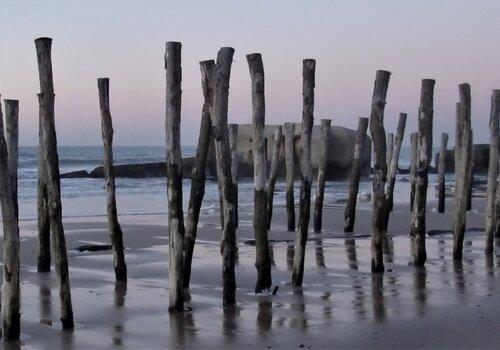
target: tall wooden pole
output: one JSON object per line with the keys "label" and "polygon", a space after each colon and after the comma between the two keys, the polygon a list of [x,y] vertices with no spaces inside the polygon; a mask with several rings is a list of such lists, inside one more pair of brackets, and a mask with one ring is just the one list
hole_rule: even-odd
{"label": "tall wooden pole", "polygon": [[420,103],[418,117],[418,158],[416,174],[415,201],[414,206],[413,239],[413,250],[414,262],[416,266],[424,266],[427,257],[425,244],[426,228],[426,205],[428,181],[428,173],[432,158],[432,139],[433,117],[433,98],[435,82],[433,79],[422,79]]}
{"label": "tall wooden pole", "polygon": [[459,141],[460,149],[458,169],[456,176],[455,217],[454,230],[453,237],[454,241],[453,248],[453,256],[454,260],[462,260],[463,244],[466,222],[466,212],[470,178],[470,172],[468,167],[471,157],[470,153],[472,140],[471,136],[471,102],[470,85],[466,83],[459,85],[459,89],[460,101],[457,110],[457,127],[461,129],[461,140]]}
{"label": "tall wooden pole", "polygon": [[300,206],[299,227],[295,244],[295,252],[292,279],[292,286],[297,287],[302,286],[304,270],[305,250],[307,241],[310,216],[312,172],[311,165],[311,139],[314,120],[314,101],[315,73],[316,61],[313,59],[305,59],[303,62],[303,105],[302,122],[301,139],[302,151],[301,174]]}
{"label": "tall wooden pole", "polygon": [[445,183],[446,161],[446,155],[448,139],[449,137],[447,133],[441,133],[441,143],[439,156],[438,169],[438,213],[445,213],[445,200],[446,194]]}
{"label": "tall wooden pole", "polygon": [[393,204],[394,190],[398,168],[399,161],[399,157],[404,137],[405,125],[406,127],[407,113],[400,113],[397,128],[395,139],[392,140],[393,147],[390,158],[390,163],[388,163],[388,182],[386,196],[388,209],[387,216],[386,231],[389,217],[389,212],[393,210]]}
{"label": "tall wooden pole", "polygon": [[375,273],[384,271],[383,254],[383,239],[385,235],[384,231],[386,206],[385,201],[385,186],[387,174],[386,153],[386,137],[383,120],[388,86],[391,72],[379,70],[376,75],[371,107],[370,122],[370,131],[374,148],[373,196],[373,215],[372,226],[371,249],[371,271]]}
{"label": "tall wooden pole", "polygon": [[499,174],[497,178],[497,189],[495,199],[495,218],[494,222],[495,226],[495,236],[496,238],[500,238],[500,188],[500,171]]}
{"label": "tall wooden pole", "polygon": [[490,147],[487,188],[486,195],[486,213],[485,234],[486,238],[485,243],[485,254],[491,255],[493,252],[493,246],[495,225],[495,221],[499,221],[500,217],[495,215],[495,198],[499,190],[498,187],[497,180],[499,173],[499,156],[500,138],[499,134],[500,112],[500,90],[493,90],[491,98],[491,106],[489,126],[490,132]]}
{"label": "tall wooden pole", "polygon": [[369,119],[367,118],[359,118],[356,136],[356,140],[354,152],[354,156],[350,175],[349,194],[348,200],[345,212],[345,219],[344,232],[353,232],[353,229],[355,221],[357,199],[364,155],[366,135]]}
{"label": "tall wooden pole", "polygon": [[467,211],[473,210],[472,209],[472,196],[474,180],[474,171],[475,155],[474,148],[475,150],[474,141],[474,134],[472,129],[471,128],[471,132],[470,153],[470,160],[468,164],[469,180],[469,189],[467,197]]}
{"label": "tall wooden pole", "polygon": [[273,200],[274,196],[275,186],[277,179],[279,167],[279,157],[283,135],[281,126],[276,126],[274,130],[273,137],[273,144],[271,162],[268,185],[267,189],[268,203],[267,205],[268,209],[268,229],[270,229],[271,225],[273,209]]}
{"label": "tall wooden pole", "polygon": [[186,220],[184,243],[183,282],[185,292],[189,288],[193,253],[196,239],[198,222],[202,203],[205,192],[205,183],[207,159],[211,140],[211,125],[212,127],[211,113],[213,94],[212,81],[215,64],[214,60],[207,60],[200,62],[202,88],[204,99],[197,149],[195,164],[192,170],[190,195]]}
{"label": "tall wooden pole", "polygon": [[414,203],[415,187],[415,182],[417,162],[418,150],[418,133],[415,132],[410,134],[411,149],[411,153],[410,176],[410,185],[411,189],[410,196],[410,211],[413,212]]}
{"label": "tall wooden pole", "polygon": [[229,124],[229,140],[231,155],[231,175],[233,183],[235,197],[234,201],[235,205],[235,213],[234,211],[235,219],[235,227],[238,228],[238,167],[239,163],[237,147],[238,131],[238,124]]}
{"label": "tall wooden pole", "polygon": [[387,151],[386,160],[388,168],[389,168],[393,157],[394,147],[394,134],[392,133],[387,133],[387,138],[386,142],[387,146]]}
{"label": "tall wooden pole", "polygon": [[57,147],[57,140],[55,127],[54,106],[54,99],[55,99],[52,73],[51,50],[52,39],[48,38],[39,38],[35,40],[41,92],[38,96],[40,107],[40,116],[42,123],[43,147],[43,152],[42,157],[45,164],[47,193],[48,197],[47,207],[48,207],[50,223],[50,229],[52,233],[52,243],[54,251],[56,270],[59,278],[61,306],[61,320],[63,329],[73,329],[74,327],[67,254],[64,231],[62,220],[62,211],[60,191],[60,177]]}
{"label": "tall wooden pole", "polygon": [[108,230],[111,240],[113,252],[115,276],[117,281],[127,281],[127,267],[125,261],[123,243],[123,234],[117,216],[117,207],[115,189],[115,182],[113,166],[113,152],[112,148],[113,136],[113,132],[112,119],[110,111],[109,90],[109,78],[100,78],[98,81],[99,101],[101,116],[101,123],[103,144],[104,148],[103,163],[103,169],[106,181],[107,199],[107,210]]}
{"label": "tall wooden pole", "polygon": [[295,124],[288,122],[284,124],[285,150],[286,181],[286,199],[287,221],[287,227],[288,231],[295,231],[295,218],[294,195],[295,162],[295,149],[294,145],[295,129]]}
{"label": "tall wooden pole", "polygon": [[212,131],[215,142],[217,161],[219,187],[222,193],[224,220],[222,231],[222,248],[223,264],[222,268],[223,288],[223,305],[229,305],[235,304],[235,292],[236,288],[235,277],[236,240],[234,216],[235,206],[234,200],[235,196],[231,174],[231,157],[228,130],[228,108],[229,82],[234,49],[229,47],[224,47],[219,50],[213,79],[214,95],[212,113]]}
{"label": "tall wooden pole", "polygon": [[184,224],[182,202],[182,164],[180,134],[181,112],[181,96],[182,92],[181,87],[182,78],[181,51],[182,46],[180,42],[167,42],[165,54],[166,84],[166,143],[167,177],[168,214],[169,228],[169,312],[184,311],[183,276],[183,250]]}
{"label": "tall wooden pole", "polygon": [[18,218],[18,165],[19,133],[18,123],[19,107],[19,101],[15,100],[5,99],[5,139],[7,147],[9,168],[10,170],[10,174],[12,191],[12,195],[15,200],[16,217]]}
{"label": "tall wooden pole", "polygon": [[[12,173],[17,174],[17,169],[10,169],[10,163],[17,163],[9,158],[7,142],[4,137],[4,129],[2,112],[0,104],[0,201],[1,207],[4,239],[3,266],[4,273],[3,277],[2,294],[3,336],[5,340],[18,340],[20,335],[20,293],[19,270],[20,265],[19,256],[19,245],[20,247],[18,220],[16,204],[17,202],[17,196],[13,192]],[[12,118],[12,110],[6,107],[6,119]],[[8,124],[12,124],[11,120]],[[17,177],[15,180],[17,184]]]}
{"label": "tall wooden pole", "polygon": [[47,178],[47,174],[44,156],[43,155],[43,139],[42,116],[44,112],[42,104],[39,99],[39,134],[38,157],[37,184],[37,217],[38,239],[38,249],[37,270],[39,273],[48,272],[51,270],[51,259],[50,236],[50,222],[48,206]]}
{"label": "tall wooden pole", "polygon": [[256,53],[247,55],[247,60],[251,77],[253,139],[252,143],[253,149],[254,181],[254,231],[256,246],[256,260],[255,264],[257,271],[257,280],[254,292],[259,293],[266,289],[269,289],[272,283],[271,274],[271,261],[269,253],[268,232],[267,234],[268,220],[267,193],[266,188],[266,143],[264,134],[265,122],[264,69],[261,54]]}
{"label": "tall wooden pole", "polygon": [[321,119],[320,155],[318,169],[317,188],[316,192],[315,203],[314,217],[313,224],[315,232],[320,232],[322,229],[322,216],[324,197],[325,184],[326,172],[328,157],[329,133],[330,135],[331,119]]}

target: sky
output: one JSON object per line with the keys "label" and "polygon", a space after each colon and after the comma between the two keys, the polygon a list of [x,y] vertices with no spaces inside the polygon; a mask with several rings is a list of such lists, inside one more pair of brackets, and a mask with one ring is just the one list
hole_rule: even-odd
{"label": "sky", "polygon": [[109,77],[111,108],[115,132],[115,145],[164,145],[165,91],[164,51],[166,41],[182,41],[182,104],[181,141],[183,145],[196,145],[203,99],[198,61],[215,58],[220,47],[231,46],[235,51],[230,83],[229,121],[235,123],[251,123],[251,88],[246,55],[255,52],[262,53],[265,71],[266,124],[281,124],[287,121],[300,122],[302,110],[302,59],[316,58],[315,124],[323,118],[332,119],[332,124],[356,129],[358,117],[369,117],[374,77],[377,69],[392,71],[385,113],[386,132],[395,132],[399,112],[408,113],[407,131],[404,144],[409,145],[409,132],[416,131],[421,80],[428,77],[436,80],[434,103],[434,145],[438,147],[441,131],[450,133],[450,145],[454,145],[455,105],[458,100],[458,83],[469,82],[472,90],[472,124],[476,143],[487,143],[491,89],[500,88],[500,1],[425,0],[417,1],[296,1],[292,0],[260,1],[149,1],[105,0],[65,1],[2,0],[0,11],[0,89],[3,98],[20,99],[20,145],[38,145],[38,109],[36,96],[39,86],[34,39],[43,36],[53,37],[52,55],[56,98],[56,126],[59,145],[101,145],[101,137],[97,87],[97,77]]}

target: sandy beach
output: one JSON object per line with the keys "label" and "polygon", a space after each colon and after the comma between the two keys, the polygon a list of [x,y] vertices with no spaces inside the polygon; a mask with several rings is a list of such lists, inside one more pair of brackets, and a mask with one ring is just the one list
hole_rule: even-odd
{"label": "sandy beach", "polygon": [[125,237],[126,257],[129,273],[128,284],[115,284],[111,251],[79,252],[74,248],[86,244],[109,244],[105,217],[74,218],[65,220],[72,292],[76,326],[74,332],[62,331],[59,319],[59,299],[55,272],[40,274],[36,272],[36,221],[26,220],[21,222],[22,344],[4,344],[6,348],[46,349],[51,348],[78,349],[124,348],[128,349],[175,348],[495,348],[499,340],[497,320],[500,314],[499,280],[500,255],[486,260],[483,253],[484,199],[473,199],[473,211],[469,213],[463,264],[454,264],[451,256],[452,234],[436,230],[451,230],[453,221],[452,204],[448,199],[448,213],[442,214],[433,213],[435,201],[428,202],[427,230],[432,234],[427,240],[428,261],[424,270],[412,266],[408,233],[410,216],[407,203],[397,203],[391,217],[389,236],[385,243],[386,274],[373,276],[370,272],[370,203],[366,202],[359,206],[354,234],[345,236],[342,229],[344,205],[324,208],[324,233],[310,235],[306,255],[306,266],[303,289],[294,290],[290,284],[295,234],[285,231],[285,208],[276,206],[270,235],[273,255],[273,284],[279,287],[276,295],[254,295],[253,290],[255,279],[252,215],[250,208],[241,208],[238,234],[237,307],[223,309],[221,295],[221,259],[219,251],[220,226],[218,212],[202,211],[198,239],[194,254],[190,302],[186,313],[168,315],[168,255],[166,215],[132,215],[120,217]]}

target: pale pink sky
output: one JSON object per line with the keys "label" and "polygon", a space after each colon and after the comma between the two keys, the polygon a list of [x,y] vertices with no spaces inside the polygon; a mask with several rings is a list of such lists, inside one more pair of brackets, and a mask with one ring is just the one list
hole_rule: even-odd
{"label": "pale pink sky", "polygon": [[262,52],[266,77],[266,123],[275,124],[300,120],[302,107],[301,90],[301,67],[303,58],[317,59],[315,114],[317,124],[321,118],[332,118],[332,124],[355,128],[359,116],[368,116],[375,71],[383,68],[392,72],[385,117],[386,131],[395,131],[399,111],[408,113],[408,131],[415,131],[421,78],[436,78],[434,126],[434,140],[436,146],[442,131],[448,132],[453,145],[455,104],[458,98],[457,84],[468,81],[472,86],[473,126],[477,142],[487,142],[491,89],[500,87],[500,1],[272,1],[54,1],[31,1],[3,0],[0,9],[0,91],[3,97],[20,99],[20,136],[22,145],[37,145],[38,111],[36,94],[39,90],[34,41],[39,36],[53,37],[53,63],[56,94],[56,122],[59,145],[101,145],[96,78],[110,76],[111,105],[117,145],[164,145],[164,100],[165,80],[163,56],[165,41],[182,41],[183,70],[182,144],[196,144],[202,99],[198,61],[213,58],[221,46],[232,46],[236,49],[232,71],[229,107],[230,122],[251,123],[250,80],[245,55],[254,52]]}

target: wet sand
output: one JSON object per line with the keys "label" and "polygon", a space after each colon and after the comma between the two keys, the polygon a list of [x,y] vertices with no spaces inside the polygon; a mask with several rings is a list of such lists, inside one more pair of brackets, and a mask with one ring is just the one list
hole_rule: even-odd
{"label": "wet sand", "polygon": [[[104,216],[66,220],[65,224],[70,260],[70,272],[76,328],[73,332],[62,331],[59,321],[59,298],[55,273],[36,274],[36,221],[21,221],[22,297],[22,344],[6,344],[5,348],[50,349],[95,349],[108,348],[147,349],[180,347],[197,348],[496,348],[500,339],[498,329],[500,314],[500,254],[486,260],[483,253],[484,200],[474,199],[473,212],[469,213],[463,264],[452,262],[452,239],[449,233],[427,237],[428,260],[425,269],[415,268],[412,263],[408,234],[410,217],[407,204],[397,204],[391,218],[389,236],[384,245],[386,266],[386,274],[370,275],[370,251],[371,215],[368,202],[359,206],[354,234],[346,236],[342,233],[344,205],[324,209],[324,233],[311,235],[307,246],[304,285],[301,290],[292,290],[290,283],[295,233],[285,232],[285,208],[276,208],[270,237],[273,241],[273,282],[280,287],[276,295],[255,295],[253,291],[256,275],[254,266],[255,248],[247,242],[252,239],[251,208],[241,208],[238,235],[239,254],[237,269],[237,307],[223,308],[221,302],[221,259],[219,251],[220,226],[218,213],[202,213],[197,245],[194,254],[191,290],[192,299],[185,314],[168,315],[168,255],[166,215],[120,216],[125,239],[129,280],[126,285],[114,283],[111,251],[79,253],[73,248],[88,243],[109,243]],[[453,214],[429,212],[427,219],[428,231],[452,229]],[[430,200],[428,208],[432,210],[436,203]]]}

